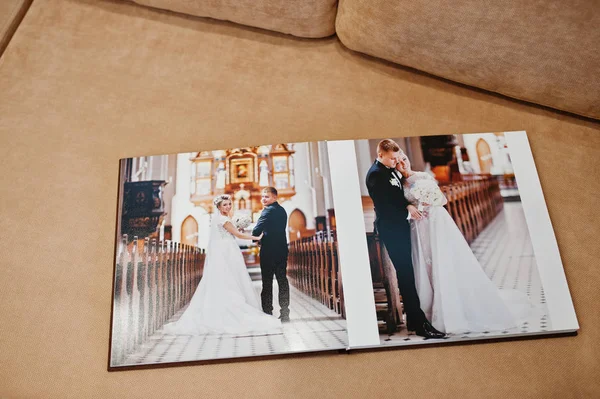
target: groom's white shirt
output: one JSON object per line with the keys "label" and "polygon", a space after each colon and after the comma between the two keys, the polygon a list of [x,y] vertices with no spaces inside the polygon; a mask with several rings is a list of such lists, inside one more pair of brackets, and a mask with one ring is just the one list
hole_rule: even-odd
{"label": "groom's white shirt", "polygon": [[392,175],[398,183],[400,188],[401,183],[401,179],[398,175],[397,173],[398,173],[396,169],[394,168],[389,167],[382,162],[378,159],[376,160],[388,169],[390,169],[392,173]]}
{"label": "groom's white shirt", "polygon": [[401,178],[402,177],[398,176],[398,173],[396,169],[393,169],[392,172],[392,174],[397,181],[398,181],[399,185],[401,185]]}

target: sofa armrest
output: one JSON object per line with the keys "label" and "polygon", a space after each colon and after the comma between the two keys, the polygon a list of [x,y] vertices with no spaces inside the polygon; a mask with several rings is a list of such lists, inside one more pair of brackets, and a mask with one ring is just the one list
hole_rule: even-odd
{"label": "sofa armrest", "polygon": [[0,56],[1,56],[32,2],[32,0],[2,0],[0,3]]}
{"label": "sofa armrest", "polygon": [[271,30],[306,38],[318,38],[330,36],[335,33],[335,19],[337,11],[337,0],[298,0],[294,1],[284,0],[147,0],[132,0],[136,3],[157,8],[198,16],[230,21],[245,25]]}

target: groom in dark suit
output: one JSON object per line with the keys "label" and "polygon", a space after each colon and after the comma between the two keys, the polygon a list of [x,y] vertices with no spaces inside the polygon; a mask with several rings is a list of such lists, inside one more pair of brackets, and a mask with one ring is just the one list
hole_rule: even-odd
{"label": "groom in dark suit", "polygon": [[286,211],[277,201],[278,191],[273,187],[267,187],[262,191],[261,200],[264,208],[258,221],[252,232],[256,236],[264,233],[261,240],[260,259],[262,282],[261,300],[263,311],[268,314],[272,314],[273,308],[273,275],[277,279],[279,290],[280,318],[282,322],[289,322],[289,304],[290,300],[289,285],[286,275],[288,252],[288,246],[286,233],[287,217]]}
{"label": "groom in dark suit", "polygon": [[[402,182],[402,178],[395,170],[401,150],[397,143],[392,140],[382,140],[378,145],[378,157],[369,170],[366,179],[366,183],[369,194],[373,201],[376,215],[375,230],[379,235],[388,253],[396,271],[399,289],[402,296],[407,322],[407,329],[413,331],[418,335],[428,338],[443,338],[445,334],[435,329],[426,318],[420,307],[420,302],[416,288],[411,253],[411,246],[410,225],[407,219],[409,212],[413,206],[405,199]],[[412,211],[419,217],[418,211],[415,207]]]}

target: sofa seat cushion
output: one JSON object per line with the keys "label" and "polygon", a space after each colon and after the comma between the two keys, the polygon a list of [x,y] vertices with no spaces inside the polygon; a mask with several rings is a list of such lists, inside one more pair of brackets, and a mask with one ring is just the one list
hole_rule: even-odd
{"label": "sofa seat cushion", "polygon": [[542,0],[513,0],[497,2],[480,2],[469,0],[459,0],[451,2],[425,0],[403,1],[371,0],[340,0],[336,25],[338,37],[349,48],[458,82],[496,92],[509,96],[590,117],[600,119],[600,8],[595,1],[571,0],[550,3]]}
{"label": "sofa seat cushion", "polygon": [[276,31],[301,37],[314,38],[326,37],[335,33],[335,20],[337,8],[337,0],[196,0],[132,0],[137,3],[157,8],[165,9],[192,15],[230,21],[250,26]]}

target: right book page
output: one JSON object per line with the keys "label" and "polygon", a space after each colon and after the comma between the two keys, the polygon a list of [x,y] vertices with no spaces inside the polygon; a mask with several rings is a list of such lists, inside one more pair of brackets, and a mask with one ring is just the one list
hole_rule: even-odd
{"label": "right book page", "polygon": [[573,332],[579,329],[557,245],[526,132],[491,133],[371,139],[328,142],[332,184],[348,326],[349,349],[479,340]]}

